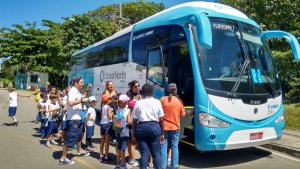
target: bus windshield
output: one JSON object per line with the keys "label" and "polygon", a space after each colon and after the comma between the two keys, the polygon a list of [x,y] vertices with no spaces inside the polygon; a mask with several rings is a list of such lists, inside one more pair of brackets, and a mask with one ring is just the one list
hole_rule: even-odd
{"label": "bus windshield", "polygon": [[[252,25],[228,19],[214,18],[210,18],[212,31],[212,40],[213,44],[211,49],[200,47],[199,61],[201,69],[201,73],[204,85],[208,92],[218,93],[222,95],[227,95],[231,92],[233,87],[237,82],[240,75],[241,77],[237,90],[235,91],[237,95],[251,95],[255,94],[272,95],[278,95],[280,87],[280,82],[271,53],[267,44],[263,43],[260,38],[261,33],[259,29]],[[251,80],[250,69],[259,70],[261,74],[262,83],[253,83]],[[245,71],[242,71],[242,67],[247,65]],[[251,61],[246,65],[245,62],[247,61]]]}

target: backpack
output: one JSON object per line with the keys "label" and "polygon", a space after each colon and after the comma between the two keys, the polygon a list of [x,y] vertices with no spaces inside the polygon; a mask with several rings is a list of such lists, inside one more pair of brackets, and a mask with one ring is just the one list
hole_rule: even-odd
{"label": "backpack", "polygon": [[81,118],[83,124],[85,121],[87,110],[82,110],[81,114]]}
{"label": "backpack", "polygon": [[122,128],[126,126],[126,120],[123,114],[124,114],[124,111],[128,110],[124,108],[123,111],[117,110],[117,115],[115,117],[116,124],[118,128]]}

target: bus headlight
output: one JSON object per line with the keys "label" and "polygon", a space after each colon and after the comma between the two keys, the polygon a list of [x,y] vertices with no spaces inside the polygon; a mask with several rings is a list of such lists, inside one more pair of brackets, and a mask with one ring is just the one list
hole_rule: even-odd
{"label": "bus headlight", "polygon": [[277,123],[279,123],[283,121],[284,119],[284,115],[282,114],[274,121]]}
{"label": "bus headlight", "polygon": [[206,127],[215,128],[227,128],[231,125],[230,124],[224,121],[213,116],[206,113],[199,113],[199,120],[200,124]]}

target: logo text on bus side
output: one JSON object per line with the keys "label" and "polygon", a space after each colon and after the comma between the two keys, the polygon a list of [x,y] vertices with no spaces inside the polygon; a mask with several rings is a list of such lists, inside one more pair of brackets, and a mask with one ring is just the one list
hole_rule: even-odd
{"label": "logo text on bus side", "polygon": [[126,73],[124,71],[120,72],[115,71],[111,73],[105,72],[102,70],[101,69],[100,76],[100,81],[103,82],[105,80],[118,79],[122,80],[120,79],[126,79]]}

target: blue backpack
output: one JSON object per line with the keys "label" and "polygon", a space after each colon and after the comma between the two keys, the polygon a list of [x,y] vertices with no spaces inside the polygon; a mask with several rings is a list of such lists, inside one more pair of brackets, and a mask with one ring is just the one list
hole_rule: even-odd
{"label": "blue backpack", "polygon": [[87,110],[82,110],[81,114],[81,118],[83,124],[85,121]]}
{"label": "blue backpack", "polygon": [[[117,110],[117,115],[115,117],[116,123],[118,128],[122,128],[126,126],[126,121],[124,115],[123,116],[124,111],[121,111]],[[125,108],[124,110],[126,110]]]}

